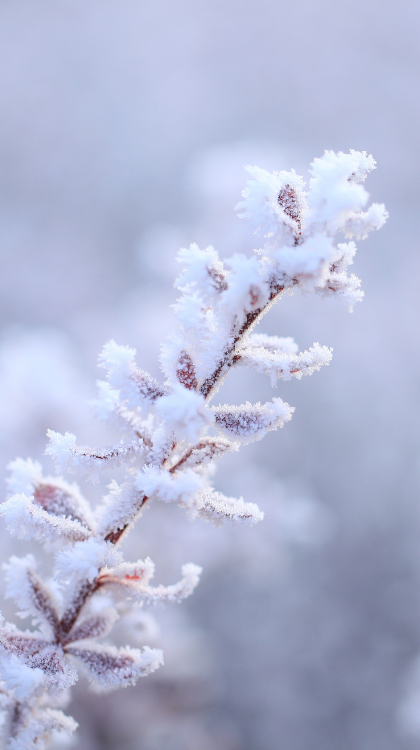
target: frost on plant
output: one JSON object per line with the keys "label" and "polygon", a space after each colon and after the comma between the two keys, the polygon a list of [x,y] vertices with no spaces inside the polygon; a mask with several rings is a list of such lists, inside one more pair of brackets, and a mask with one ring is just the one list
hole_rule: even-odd
{"label": "frost on plant", "polygon": [[[14,624],[2,622],[0,629],[1,669],[0,693],[9,750],[42,749],[54,733],[72,733],[76,722],[63,714],[68,690],[83,671],[94,687],[102,690],[129,686],[164,664],[160,649],[116,647],[109,638],[116,619],[132,616],[133,608],[146,608],[162,602],[179,602],[193,593],[202,570],[192,563],[183,564],[180,581],[167,586],[153,586],[154,564],[148,559],[125,563],[118,543],[152,500],[178,504],[192,520],[197,517],[216,523],[253,524],[263,519],[263,513],[255,503],[225,496],[211,485],[214,464],[226,454],[284,425],[292,416],[294,408],[277,397],[266,403],[210,404],[228,371],[241,365],[267,374],[272,383],[311,374],[331,361],[331,350],[317,342],[302,352],[291,338],[252,332],[273,303],[296,289],[341,299],[350,310],[362,297],[359,278],[346,274],[357,250],[352,238],[364,238],[370,230],[383,226],[387,216],[384,206],[375,204],[364,210],[369,196],[362,183],[376,162],[364,152],[352,151],[348,154],[327,152],[312,163],[309,190],[295,171],[269,173],[256,167],[248,167],[250,177],[237,208],[262,238],[262,245],[251,258],[236,254],[222,262],[214,248],[201,249],[194,244],[178,253],[182,269],[175,284],[181,295],[174,306],[179,327],[162,347],[161,362],[165,382],[161,384],[136,364],[134,349],[109,341],[98,360],[106,378],[98,383],[97,418],[114,424],[121,432],[121,442],[98,449],[79,445],[75,435],[50,431],[46,453],[53,458],[60,473],[85,475],[97,482],[103,468],[126,467],[124,482],[112,481],[102,502],[94,511],[76,484],[60,477],[44,476],[40,463],[18,459],[12,462],[8,498],[0,508],[10,533],[21,539],[35,539],[55,552],[53,577],[46,583],[38,573],[34,556],[12,557],[5,567],[7,595],[15,600],[20,618],[32,617],[32,630],[21,630]],[[333,243],[337,231],[350,241]]]}

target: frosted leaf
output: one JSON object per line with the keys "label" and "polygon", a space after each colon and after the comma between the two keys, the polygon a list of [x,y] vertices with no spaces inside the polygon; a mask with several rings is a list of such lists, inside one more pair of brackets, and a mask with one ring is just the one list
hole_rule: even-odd
{"label": "frosted leaf", "polygon": [[112,533],[123,529],[137,516],[145,501],[145,493],[141,491],[132,483],[125,483],[120,486],[114,480],[108,486],[109,494],[105,497],[103,503],[98,507],[97,516],[98,536],[107,537]]}
{"label": "frosted leaf", "polygon": [[45,450],[45,454],[53,457],[56,464],[57,470],[64,471],[67,467],[68,463],[70,462],[76,448],[76,437],[74,434],[67,432],[63,435],[52,430],[47,430],[47,436],[50,441]]}
{"label": "frosted leaf", "polygon": [[269,290],[261,274],[261,267],[257,257],[253,256],[249,258],[241,254],[236,254],[226,261],[230,269],[228,278],[229,286],[226,292],[225,291],[220,303],[229,313],[237,313],[241,315],[243,311],[248,312],[262,308],[268,302]]}
{"label": "frosted leaf", "polygon": [[283,426],[285,422],[290,420],[294,409],[280,399],[276,398],[272,401],[262,405],[258,402],[255,406],[248,402],[239,406],[231,406],[227,405],[212,407],[215,417],[216,427],[220,430],[236,437],[244,443],[261,439],[267,432]]}
{"label": "frosted leaf", "polygon": [[199,582],[202,568],[192,563],[188,563],[183,565],[181,569],[182,577],[180,581],[166,587],[162,585],[155,587],[145,587],[145,597],[139,596],[146,605],[155,604],[164,602],[173,603],[178,603],[191,595]]}
{"label": "frosted leaf", "polygon": [[352,312],[354,304],[361,301],[364,296],[364,292],[360,289],[361,283],[359,278],[353,274],[347,276],[345,272],[340,273],[334,273],[329,276],[324,286],[315,289],[316,293],[323,297],[335,296],[339,299],[346,305],[350,312]]}
{"label": "frosted leaf", "polygon": [[156,402],[156,413],[165,424],[167,430],[174,433],[177,439],[181,440],[185,439],[189,442],[197,442],[201,435],[213,422],[212,414],[206,406],[204,397],[199,393],[188,389],[179,383],[174,388],[171,394],[158,399]]}
{"label": "frosted leaf", "polygon": [[167,390],[158,383],[151,375],[137,367],[134,359],[136,351],[125,346],[117,345],[114,341],[110,341],[104,347],[99,357],[99,364],[107,370],[107,378],[112,389],[119,390],[121,399],[126,400],[131,407],[152,405],[155,399],[165,394]]}
{"label": "frosted leaf", "polygon": [[356,239],[363,239],[367,238],[370,231],[380,229],[385,223],[389,215],[383,204],[373,203],[366,212],[354,213],[350,214],[341,227],[347,237],[356,237]]}
{"label": "frosted leaf", "polygon": [[52,515],[35,503],[33,498],[29,498],[22,494],[11,497],[0,506],[0,515],[4,516],[7,528],[12,536],[16,536],[20,539],[29,539],[34,538],[41,542],[52,541],[59,539],[82,540],[89,538],[92,532],[83,524],[70,518]]}
{"label": "frosted leaf", "polygon": [[66,547],[56,555],[56,578],[59,580],[67,580],[74,578],[85,580],[92,582],[97,576],[100,569],[104,567],[114,567],[122,561],[122,554],[109,542],[104,541],[95,538],[91,538],[85,542],[78,542],[72,546]]}
{"label": "frosted leaf", "polygon": [[90,474],[93,481],[98,481],[98,469],[119,467],[125,461],[135,460],[144,449],[144,445],[142,439],[133,444],[126,444],[122,442],[114,446],[101,448],[93,448],[76,446],[76,437],[67,432],[64,436],[58,433],[48,429],[49,443],[45,451],[46,455],[50,455],[54,458],[58,471],[72,471],[80,469]]}
{"label": "frosted leaf", "polygon": [[352,241],[348,243],[338,243],[337,248],[336,256],[330,265],[330,273],[341,273],[346,271],[349,265],[353,264],[354,257],[357,249],[355,243]]}
{"label": "frosted leaf", "polygon": [[193,321],[191,315],[187,316],[195,331],[182,331],[183,336],[172,335],[169,342],[162,345],[160,358],[163,371],[167,377],[167,381],[171,386],[178,385],[178,378],[176,374],[180,358],[186,346],[192,347],[194,354],[194,361],[195,373],[198,384],[205,379],[214,368],[215,362],[222,357],[226,348],[226,341],[231,334],[232,316],[227,316],[224,310],[219,311],[217,315],[213,309],[207,309],[198,323]]}
{"label": "frosted leaf", "polygon": [[187,469],[176,475],[172,475],[166,471],[149,466],[145,466],[141,472],[138,472],[136,479],[136,487],[148,497],[155,497],[160,500],[166,502],[177,502],[187,506],[191,505],[195,493],[201,488],[203,481],[202,477],[191,469]]}
{"label": "frosted leaf", "polygon": [[74,647],[67,647],[67,652],[81,661],[90,680],[95,685],[103,689],[112,689],[134,685],[139,677],[147,675],[159,668],[163,663],[163,654],[161,650],[145,647],[142,651],[128,647],[118,648],[110,646],[102,647],[98,646],[87,649],[82,649]]}
{"label": "frosted leaf", "polygon": [[330,363],[332,356],[332,350],[325,346],[321,346],[316,341],[311,348],[298,354],[291,354],[267,350],[264,346],[248,346],[241,350],[238,355],[238,364],[244,365],[270,376],[272,385],[275,386],[277,379],[290,380],[292,376],[299,379],[304,375],[311,375],[315,371],[319,371],[320,367]]}
{"label": "frosted leaf", "polygon": [[281,352],[288,354],[296,354],[298,351],[298,347],[292,337],[280,337],[263,334],[251,334],[248,338],[245,345],[247,347],[263,347],[268,351],[276,353]]}
{"label": "frosted leaf", "polygon": [[66,637],[63,643],[67,644],[83,640],[103,637],[109,633],[118,618],[118,614],[115,610],[109,609],[104,613],[90,616],[74,627]]}
{"label": "frosted leaf", "polygon": [[36,632],[24,631],[19,630],[14,624],[6,623],[0,629],[0,641],[2,648],[10,654],[18,655],[21,660],[27,659],[35,654],[37,654],[47,647],[50,647],[51,643]]}
{"label": "frosted leaf", "polygon": [[67,604],[60,623],[61,633],[61,638],[65,638],[71,631],[79,617],[86,603],[93,594],[97,591],[98,585],[98,579],[94,578],[93,580],[81,579],[72,582],[67,591]]}
{"label": "frosted leaf", "polygon": [[34,486],[34,503],[40,506],[47,512],[56,516],[69,518],[71,520],[79,522],[89,530],[92,530],[92,514],[89,506],[80,493],[76,485],[69,485],[63,481],[48,477]]}
{"label": "frosted leaf", "polygon": [[188,449],[182,457],[177,460],[170,470],[172,472],[181,468],[190,468],[199,465],[203,466],[214,460],[217,460],[231,450],[236,451],[239,447],[239,443],[230,441],[221,437],[204,437],[192,448]]}
{"label": "frosted leaf", "polygon": [[155,587],[149,585],[147,575],[144,579],[140,576],[138,579],[132,576],[115,578],[113,570],[104,574],[101,578],[101,584],[113,586],[118,591],[127,595],[127,590],[133,600],[141,602],[143,606],[150,606],[162,603],[178,603],[192,594],[199,581],[202,568],[192,563],[188,563],[183,565],[181,570],[182,574],[181,580],[174,584],[167,586],[160,585]]}
{"label": "frosted leaf", "polygon": [[60,626],[60,621],[56,604],[50,591],[40,578],[32,571],[28,569],[28,578],[30,589],[30,595],[35,608],[42,618],[50,627],[53,635],[57,636]]}
{"label": "frosted leaf", "polygon": [[355,180],[357,182],[363,182],[366,178],[369,172],[376,168],[376,162],[373,158],[372,155],[368,155],[366,151],[361,152],[351,149],[350,150],[350,154],[354,159],[357,165],[357,167],[350,177],[351,180]]}
{"label": "frosted leaf", "polygon": [[[189,336],[194,336],[194,332],[205,326],[208,319],[208,308],[205,308],[205,304],[201,296],[196,292],[185,294],[177,300],[173,306],[177,319],[181,325],[183,331],[188,332]],[[185,339],[180,339],[178,343],[179,355],[181,356],[187,343]]]}
{"label": "frosted leaf", "polygon": [[76,484],[70,484],[59,478],[42,475],[42,468],[39,462],[18,458],[9,464],[10,477],[6,480],[11,494],[24,494],[28,496],[34,495],[34,502],[50,514],[78,521],[89,528],[92,522],[90,506],[82,495]]}
{"label": "frosted leaf", "polygon": [[192,512],[193,518],[197,516],[207,521],[212,521],[215,525],[220,526],[224,522],[229,522],[235,524],[244,523],[248,525],[252,525],[263,519],[264,514],[255,503],[247,503],[241,498],[228,497],[221,493],[214,490],[206,490],[197,495],[195,505]]}
{"label": "frosted leaf", "polygon": [[[277,202],[287,218],[283,219],[283,224],[291,228],[294,239],[294,244],[297,245],[301,239],[302,231],[302,224],[306,209],[306,205],[304,199],[304,194],[301,189],[297,186],[295,180],[295,187],[288,182],[281,188],[277,198]],[[286,219],[293,220],[290,222]]]}
{"label": "frosted leaf", "polygon": [[59,630],[59,619],[57,603],[51,591],[35,572],[36,562],[31,554],[23,558],[12,556],[9,561],[2,566],[5,571],[6,591],[6,597],[14,599],[21,610],[16,614],[23,618],[32,616],[34,623],[40,623],[44,632],[47,624],[47,633],[56,636]]}
{"label": "frosted leaf", "polygon": [[214,248],[210,246],[202,251],[196,244],[192,244],[189,248],[184,248],[179,251],[177,258],[178,262],[185,264],[185,267],[175,282],[174,286],[188,294],[194,294],[194,290],[199,290],[199,294],[210,300],[227,289],[226,273],[223,264]]}
{"label": "frosted leaf", "polygon": [[335,250],[331,238],[321,233],[317,233],[313,236],[308,238],[303,244],[296,247],[283,247],[275,251],[272,256],[283,273],[299,282],[300,286],[307,291],[312,291],[316,286],[323,285],[329,273],[329,266],[332,259],[335,255]]}
{"label": "frosted leaf", "polygon": [[[31,670],[41,670],[42,678],[38,671],[35,672],[35,681],[31,682],[28,671],[23,669],[22,688],[24,691],[26,683],[31,690],[45,690],[49,692],[65,690],[76,682],[77,674],[67,660],[61,647],[42,640],[34,634],[26,632],[22,633],[10,625],[0,630],[0,644],[5,654],[15,656],[12,666],[13,679],[19,680],[18,667],[18,662]],[[2,666],[5,659],[2,655]]]}
{"label": "frosted leaf", "polygon": [[197,390],[198,384],[196,377],[196,370],[192,359],[187,351],[183,350],[180,355],[176,369],[176,375],[181,385],[190,390]]}
{"label": "frosted leaf", "polygon": [[151,466],[160,467],[164,465],[165,463],[171,456],[175,446],[174,434],[168,430],[167,425],[162,423],[157,427],[155,427],[153,434],[153,443],[148,452],[147,461]]}
{"label": "frosted leaf", "polygon": [[113,424],[122,432],[134,433],[139,438],[143,440],[144,445],[150,444],[150,431],[148,422],[142,417],[141,412],[137,407],[131,410],[119,399],[119,391],[112,389],[107,381],[97,381],[98,392],[98,398],[90,402],[94,408],[96,417],[102,421],[107,421]]}
{"label": "frosted leaf", "polygon": [[283,171],[270,173],[258,167],[247,166],[247,170],[251,176],[243,193],[244,200],[235,207],[243,212],[238,215],[242,218],[246,218],[255,229],[255,233],[268,237],[279,234],[282,240],[294,244],[295,238],[299,235],[301,223],[306,209],[303,179],[293,171],[287,172]]}
{"label": "frosted leaf", "polygon": [[342,226],[349,214],[360,210],[367,202],[369,195],[362,185],[354,179],[354,175],[361,175],[364,170],[360,165],[360,160],[355,151],[348,154],[325,151],[323,157],[315,159],[311,166],[312,177],[310,181],[310,190],[308,196],[308,202],[310,209],[310,221],[334,233],[338,225]]}
{"label": "frosted leaf", "polygon": [[29,554],[24,557],[11,556],[8,563],[3,563],[2,568],[5,572],[6,592],[6,597],[14,599],[20,609],[20,615],[22,618],[39,613],[34,611],[33,592],[29,577],[29,573],[34,573],[37,566],[37,562],[32,554]]}
{"label": "frosted leaf", "polygon": [[147,584],[153,577],[155,570],[155,565],[149,557],[144,560],[139,560],[134,563],[123,563],[111,570],[105,570],[100,579],[101,584],[105,582],[112,582],[120,584],[124,586],[136,586],[139,584]]}

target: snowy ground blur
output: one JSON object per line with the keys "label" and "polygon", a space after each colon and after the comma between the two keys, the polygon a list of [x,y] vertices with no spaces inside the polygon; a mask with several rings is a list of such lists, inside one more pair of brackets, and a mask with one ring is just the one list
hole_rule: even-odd
{"label": "snowy ground blur", "polygon": [[[385,4],[375,0],[194,0],[0,0],[0,253],[0,467],[17,455],[42,459],[46,428],[74,432],[83,443],[104,441],[86,402],[95,395],[96,355],[109,338],[137,347],[139,365],[158,376],[158,347],[170,327],[176,250],[187,243],[213,244],[221,255],[252,251],[255,238],[232,210],[244,185],[244,164],[306,173],[308,163],[326,149],[369,151],[379,164],[365,185],[375,201],[385,202],[391,217],[385,228],[359,245],[354,268],[367,295],[351,316],[335,304],[298,296],[285,299],[264,321],[261,332],[293,336],[304,349],[315,341],[334,347],[333,364],[308,379],[279,386],[277,394],[297,408],[293,420],[284,429],[226,461],[217,478],[220,489],[258,503],[267,516],[257,527],[219,530],[201,522],[189,523],[178,509],[155,506],[126,543],[136,557],[151,555],[164,582],[174,581],[182,562],[203,564],[205,575],[195,595],[181,607],[156,613],[160,629],[149,637],[166,649],[166,667],[134,688],[104,697],[91,696],[79,684],[71,711],[82,724],[76,745],[83,750],[410,750],[420,748],[420,647],[419,378],[420,174],[418,157],[420,49],[420,7],[412,0]],[[264,378],[242,370],[232,373],[221,393],[222,401],[265,400],[271,391]],[[0,531],[3,558],[27,548]]]}

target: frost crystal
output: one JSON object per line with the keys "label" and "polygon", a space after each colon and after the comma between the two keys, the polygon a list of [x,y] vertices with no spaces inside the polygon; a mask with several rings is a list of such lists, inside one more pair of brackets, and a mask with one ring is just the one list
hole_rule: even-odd
{"label": "frost crystal", "polygon": [[47,584],[37,573],[35,556],[14,557],[5,565],[6,595],[15,600],[19,617],[30,617],[32,630],[21,631],[13,624],[0,622],[0,641],[2,705],[9,713],[7,750],[43,750],[55,732],[72,734],[77,724],[55,707],[77,679],[77,668],[82,669],[97,690],[129,686],[164,663],[160,649],[118,647],[107,641],[119,616],[139,624],[141,616],[145,635],[151,629],[143,610],[156,604],[180,602],[192,594],[199,581],[202,568],[192,563],[183,564],[180,581],[167,585],[151,585],[155,568],[150,558],[127,563],[117,545],[152,500],[178,504],[192,518],[221,523],[253,525],[263,519],[263,513],[254,502],[225,496],[211,485],[212,467],[226,454],[285,425],[295,409],[277,397],[265,404],[215,405],[209,404],[229,371],[240,365],[268,375],[272,383],[311,374],[331,362],[332,349],[317,343],[300,352],[292,338],[252,332],[270,307],[289,291],[297,290],[340,299],[350,308],[363,297],[358,277],[346,273],[357,251],[354,241],[335,243],[337,230],[346,238],[363,238],[383,224],[388,216],[383,205],[366,206],[369,196],[362,184],[376,162],[364,152],[336,153],[329,151],[312,163],[308,191],[302,178],[292,170],[269,173],[257,167],[248,167],[249,179],[237,207],[263,241],[252,257],[236,254],[222,262],[213,246],[203,250],[194,244],[178,253],[182,269],[175,283],[180,295],[174,307],[178,327],[161,349],[161,363],[165,381],[163,385],[136,365],[135,350],[110,341],[100,354],[99,365],[106,370],[106,380],[98,382],[99,395],[94,404],[97,417],[120,431],[122,438],[115,445],[97,448],[78,446],[75,435],[48,430],[47,454],[53,457],[59,472],[86,474],[97,482],[103,469],[126,468],[120,485],[113,479],[99,506],[94,511],[77,486],[59,477],[45,477],[38,461],[17,459],[10,464],[9,494],[0,511],[11,534],[23,539],[36,539],[55,551],[53,578]]}

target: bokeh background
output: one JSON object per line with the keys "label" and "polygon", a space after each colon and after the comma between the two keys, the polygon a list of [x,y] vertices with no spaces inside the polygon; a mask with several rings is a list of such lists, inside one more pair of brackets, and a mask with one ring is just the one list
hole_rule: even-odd
{"label": "bokeh background", "polygon": [[[105,696],[92,695],[81,681],[70,710],[81,723],[76,745],[83,750],[409,750],[420,748],[420,707],[419,320],[420,228],[419,131],[420,9],[414,0],[386,3],[375,0],[51,0],[0,0],[0,466],[16,456],[42,458],[47,427],[75,432],[81,442],[105,442],[87,401],[95,395],[96,355],[109,338],[137,347],[139,365],[158,375],[158,346],[170,329],[176,249],[192,241],[214,245],[222,255],[251,251],[256,240],[232,210],[243,187],[247,162],[269,169],[295,169],[306,175],[310,161],[327,149],[369,151],[379,164],[366,183],[374,201],[385,202],[391,215],[385,228],[360,245],[354,270],[362,279],[366,297],[351,316],[340,306],[309,297],[288,297],[265,319],[260,331],[293,336],[303,348],[315,341],[335,347],[332,365],[309,379],[280,385],[276,393],[297,408],[287,428],[221,464],[217,485],[224,491],[258,503],[267,516],[255,529],[216,529],[199,521],[191,525],[178,509],[154,507],[126,543],[133,560],[150,553],[164,582],[176,581],[181,563],[191,560],[204,566],[203,580],[194,596],[180,607],[155,612],[158,626],[145,622],[146,641],[165,648],[167,666],[132,689]],[[222,401],[265,400],[271,393],[268,382],[254,373],[232,372],[220,395]],[[1,530],[2,558],[28,548],[13,541]]]}

